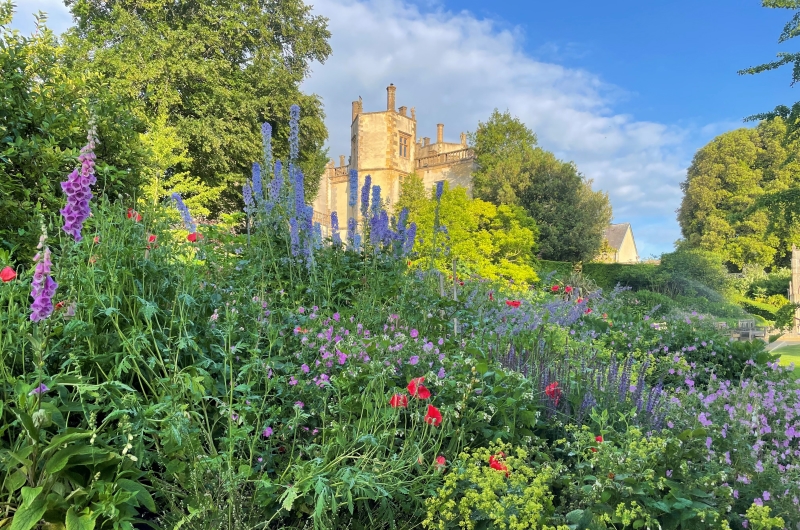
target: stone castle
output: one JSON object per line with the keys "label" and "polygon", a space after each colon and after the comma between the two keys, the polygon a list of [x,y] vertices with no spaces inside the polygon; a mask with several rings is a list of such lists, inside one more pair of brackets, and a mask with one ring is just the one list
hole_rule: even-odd
{"label": "stone castle", "polygon": [[345,155],[340,155],[338,168],[333,160],[329,161],[321,180],[318,194],[313,203],[314,220],[327,229],[330,225],[330,214],[336,211],[341,228],[346,226],[347,218],[360,218],[358,207],[348,208],[349,186],[349,169],[358,170],[359,191],[366,176],[370,174],[373,184],[381,187],[382,199],[388,203],[390,210],[398,202],[401,184],[406,176],[415,173],[422,178],[426,189],[430,189],[440,181],[447,181],[451,187],[459,186],[464,187],[471,193],[472,175],[476,168],[474,151],[466,144],[466,134],[462,132],[459,143],[444,142],[444,124],[438,124],[436,142],[431,144],[429,136],[418,139],[415,109],[402,106],[396,109],[396,87],[391,83],[387,88],[387,105],[385,111],[364,112],[361,99],[352,102],[351,142],[349,161],[345,164]]}

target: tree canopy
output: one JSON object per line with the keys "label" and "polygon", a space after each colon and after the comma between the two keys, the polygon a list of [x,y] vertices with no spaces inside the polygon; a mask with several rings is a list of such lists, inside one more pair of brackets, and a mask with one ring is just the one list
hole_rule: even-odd
{"label": "tree canopy", "polygon": [[800,152],[797,143],[787,141],[787,126],[781,118],[762,122],[754,129],[743,128],[727,132],[717,137],[697,152],[681,186],[685,193],[678,213],[678,220],[687,246],[721,254],[724,260],[740,268],[749,262],[767,267],[785,264],[791,244],[800,242],[800,227],[784,217],[771,214],[769,209],[760,207],[766,198],[775,194],[779,197],[798,184],[799,163],[797,157]]}
{"label": "tree canopy", "polygon": [[592,182],[579,173],[574,163],[560,161],[551,153],[537,146],[536,135],[519,120],[507,112],[501,113],[496,108],[487,123],[480,123],[476,131],[470,134],[470,140],[475,149],[479,168],[474,176],[473,191],[475,197],[498,204],[520,206],[534,219],[539,229],[538,247],[542,258],[559,261],[589,261],[598,255],[603,239],[603,232],[611,220],[612,211],[607,193],[591,190]]}
{"label": "tree canopy", "polygon": [[263,121],[272,124],[276,157],[287,160],[290,106],[297,103],[301,109],[299,166],[304,170],[307,196],[314,197],[328,157],[321,147],[327,136],[320,97],[301,93],[299,86],[309,72],[311,61],[324,62],[331,52],[326,18],[311,15],[311,8],[299,0],[240,0],[224,3],[208,0],[65,0],[78,24],[66,35],[74,62],[99,73],[132,101],[139,116],[147,121],[152,140],[158,142],[163,156],[165,141],[172,138],[175,165],[171,174],[195,178],[206,187],[197,190],[211,200],[221,191],[221,200],[208,205],[213,211],[240,207],[240,188],[255,161],[263,159],[260,126]]}
{"label": "tree canopy", "polygon": [[427,265],[433,253],[435,267],[444,272],[452,270],[452,259],[456,258],[462,272],[475,273],[486,279],[506,279],[522,285],[538,281],[537,275],[531,265],[535,242],[538,231],[536,224],[521,207],[506,205],[497,206],[482,200],[468,198],[466,189],[459,187],[450,189],[446,184],[439,207],[439,219],[441,228],[434,248],[434,228],[437,203],[432,194],[425,194],[421,178],[413,174],[405,178],[402,185],[398,208],[409,208],[409,221],[417,224],[417,235],[414,249],[419,263]]}

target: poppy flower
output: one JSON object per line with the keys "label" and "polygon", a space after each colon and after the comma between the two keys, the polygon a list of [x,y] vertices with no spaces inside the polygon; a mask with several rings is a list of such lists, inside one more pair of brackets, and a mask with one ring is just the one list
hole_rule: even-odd
{"label": "poppy flower", "polygon": [[565,293],[569,294],[570,293],[573,291],[573,287],[571,286],[566,286],[564,289]]}
{"label": "poppy flower", "polygon": [[506,305],[510,307],[516,308],[520,307],[521,302],[518,300],[506,300]]}
{"label": "poppy flower", "polygon": [[464,285],[464,282],[463,281],[459,281],[459,285],[462,286]]}
{"label": "poppy flower", "polygon": [[443,418],[442,415],[438,409],[432,405],[428,405],[428,410],[424,418],[425,422],[434,426],[437,426],[441,424]]}
{"label": "poppy flower", "polygon": [[585,300],[581,297],[579,297],[576,301],[576,303],[581,303]]}
{"label": "poppy flower", "polygon": [[424,377],[418,377],[420,378],[415,378],[410,381],[407,387],[409,393],[412,397],[416,397],[420,399],[427,399],[431,397],[431,392],[422,384],[424,381]]}
{"label": "poppy flower", "polygon": [[489,299],[490,301],[494,301],[493,293],[491,290],[489,293]]}
{"label": "poppy flower", "polygon": [[187,240],[191,242],[196,242],[198,238],[202,239],[202,235],[199,235],[196,231],[191,233],[187,235]]}
{"label": "poppy flower", "polygon": [[445,466],[446,464],[446,460],[444,456],[440,455],[438,456],[437,456],[435,460],[437,468],[441,468]]}
{"label": "poppy flower", "polygon": [[99,244],[100,240],[99,236],[94,236],[93,240],[94,244]]}
{"label": "poppy flower", "polygon": [[149,234],[148,237],[148,242],[151,243],[155,242],[157,238],[157,236],[153,234]]}
{"label": "poppy flower", "polygon": [[[595,437],[595,441],[598,443],[603,443],[603,436],[601,435],[599,435]],[[597,448],[593,447],[592,447],[589,449],[593,452],[597,452]]]}
{"label": "poppy flower", "polygon": [[585,314],[589,314],[592,313],[592,309],[591,308],[587,308],[585,311]]}
{"label": "poppy flower", "polygon": [[136,222],[140,222],[142,219],[142,215],[130,207],[127,211],[127,218],[129,219],[133,218]]}
{"label": "poppy flower", "polygon": [[4,283],[8,282],[16,278],[16,272],[9,266],[5,266],[0,273],[0,279]]}
{"label": "poppy flower", "polygon": [[498,460],[497,460],[495,456],[490,456],[489,460],[489,464],[491,468],[497,470],[505,472],[507,477],[509,476],[508,468],[505,464]]}
{"label": "poppy flower", "polygon": [[62,308],[63,308],[66,303],[66,301],[64,300],[62,300],[55,305],[55,309],[58,310]]}
{"label": "poppy flower", "polygon": [[408,405],[408,397],[404,395],[398,394],[394,394],[388,403],[394,408],[401,407],[406,408]]}
{"label": "poppy flower", "polygon": [[560,290],[560,287],[558,285],[554,285],[551,288],[551,290],[552,292],[556,292]]}
{"label": "poppy flower", "polygon": [[545,394],[558,405],[560,399],[562,395],[562,392],[559,387],[559,383],[557,381],[548,385],[545,390]]}

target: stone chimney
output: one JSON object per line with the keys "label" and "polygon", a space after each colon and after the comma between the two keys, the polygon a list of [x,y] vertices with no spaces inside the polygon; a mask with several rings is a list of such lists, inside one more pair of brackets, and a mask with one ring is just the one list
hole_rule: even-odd
{"label": "stone chimney", "polygon": [[438,125],[437,123],[437,143],[443,143],[443,132],[444,124],[439,123]]}
{"label": "stone chimney", "polygon": [[345,165],[345,155],[340,155],[340,167],[344,167]]}
{"label": "stone chimney", "polygon": [[424,146],[428,146],[430,143],[430,138],[428,137],[423,137]]}
{"label": "stone chimney", "polygon": [[352,102],[352,116],[351,121],[355,119],[359,114],[363,112],[363,104],[361,99],[359,96],[359,100],[355,101]]}
{"label": "stone chimney", "polygon": [[461,132],[461,145],[465,147],[467,146],[467,137],[466,133]]}
{"label": "stone chimney", "polygon": [[406,116],[407,107],[405,106],[401,106],[398,111],[400,115],[405,116]]}
{"label": "stone chimney", "polygon": [[395,95],[396,87],[391,83],[387,88],[387,111],[395,112]]}
{"label": "stone chimney", "polygon": [[335,166],[335,161],[334,159],[330,159],[327,165],[328,168],[334,168]]}
{"label": "stone chimney", "polygon": [[412,120],[416,120],[415,108],[413,106],[411,109],[411,118]]}

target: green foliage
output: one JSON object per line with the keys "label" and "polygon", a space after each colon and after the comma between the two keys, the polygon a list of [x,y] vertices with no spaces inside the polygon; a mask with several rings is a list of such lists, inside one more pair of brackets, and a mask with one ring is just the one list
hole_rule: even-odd
{"label": "green foliage", "polygon": [[536,136],[518,120],[506,112],[502,114],[495,110],[487,123],[479,123],[477,131],[470,134],[470,142],[475,147],[479,169],[473,177],[473,192],[475,197],[499,204],[520,205],[535,220],[540,231],[538,241],[540,258],[559,261],[589,261],[599,253],[603,239],[603,231],[611,221],[612,213],[607,193],[591,190],[592,182],[581,175],[574,164],[560,161],[551,153],[536,147]]}
{"label": "green foliage", "polygon": [[771,215],[767,209],[759,206],[765,197],[783,193],[797,185],[800,144],[785,142],[786,124],[779,118],[759,123],[755,129],[740,129],[722,134],[697,152],[681,186],[685,194],[677,217],[688,247],[719,254],[724,260],[740,268],[752,262],[767,267],[785,264],[792,244],[800,241],[797,224],[779,215]]}
{"label": "green foliage", "polygon": [[[187,172],[184,187],[196,188],[198,204],[212,206],[212,213],[241,209],[240,186],[250,174],[252,161],[262,160],[261,122],[273,124],[274,157],[288,161],[289,114],[292,103],[301,107],[300,150],[299,164],[305,175],[306,197],[314,198],[328,157],[321,147],[327,136],[320,97],[300,93],[299,84],[308,76],[311,61],[324,62],[331,52],[325,18],[312,15],[310,7],[297,0],[265,3],[254,0],[242,0],[222,6],[210,0],[176,4],[167,0],[134,2],[90,0],[68,0],[68,4],[78,24],[65,36],[74,61],[108,80],[134,103],[138,115],[148,123],[148,132],[156,136],[175,135],[175,142],[161,153],[186,151],[180,160],[173,159],[175,176]],[[161,170],[168,158],[157,161],[153,170]],[[219,201],[214,195],[224,189]]]}
{"label": "green foliage", "polygon": [[[456,259],[464,273],[477,275],[490,280],[507,279],[523,286],[539,280],[530,264],[538,231],[536,224],[521,207],[503,205],[497,206],[479,199],[470,199],[464,188],[445,189],[439,205],[434,197],[423,199],[419,197],[421,178],[411,175],[404,179],[400,200],[400,206],[410,207],[409,221],[417,224],[417,240],[414,249],[417,254],[416,262],[426,266],[433,256],[433,262],[438,270],[452,274],[452,260]],[[440,231],[434,239],[434,226],[438,208]]]}
{"label": "green foliage", "polygon": [[26,37],[8,28],[11,18],[11,7],[8,2],[0,3],[0,65],[3,81],[0,92],[0,161],[0,242],[7,249],[18,249],[16,259],[31,255],[38,238],[40,219],[31,212],[41,212],[46,216],[59,210],[64,204],[60,184],[75,167],[80,148],[85,144],[89,121],[93,119],[102,141],[95,149],[97,156],[95,195],[104,194],[111,196],[134,193],[141,177],[141,166],[145,157],[136,132],[142,126],[128,109],[120,95],[98,76],[69,66],[64,59],[65,49],[45,26],[43,20],[38,20],[38,29],[32,37]]}

